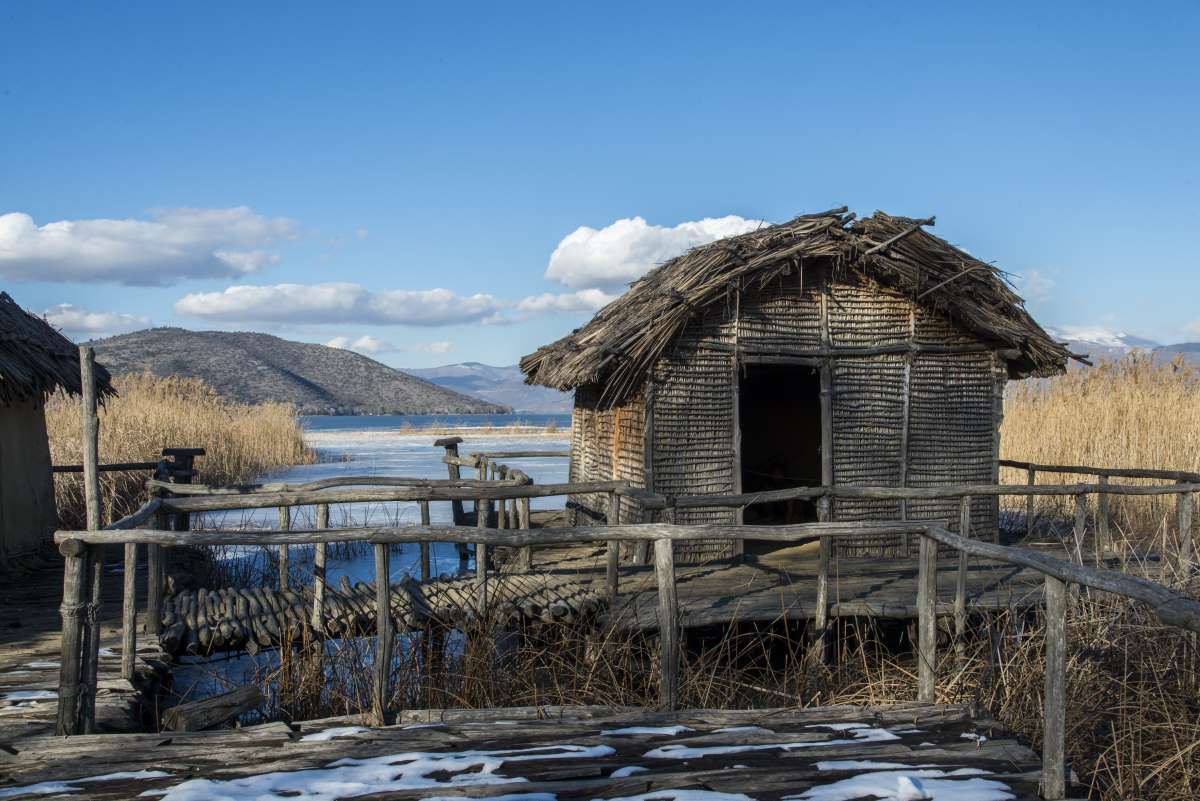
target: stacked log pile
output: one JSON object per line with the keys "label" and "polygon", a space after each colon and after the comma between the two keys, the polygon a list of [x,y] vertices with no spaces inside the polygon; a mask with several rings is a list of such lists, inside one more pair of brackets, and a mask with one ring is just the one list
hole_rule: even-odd
{"label": "stacked log pile", "polygon": [[[262,648],[319,639],[372,635],[376,629],[375,585],[362,582],[352,584],[343,576],[339,585],[326,587],[321,628],[313,627],[313,595],[311,589],[234,588],[183,590],[167,598],[163,605],[162,648],[173,655],[245,650],[253,654]],[[509,627],[524,623],[571,623],[591,621],[607,604],[605,596],[573,581],[535,574],[516,574],[487,579],[486,608],[478,609],[479,583],[475,578],[443,578],[422,583],[407,579],[391,586],[391,612],[394,631],[419,630],[430,625],[459,628],[478,620]]]}

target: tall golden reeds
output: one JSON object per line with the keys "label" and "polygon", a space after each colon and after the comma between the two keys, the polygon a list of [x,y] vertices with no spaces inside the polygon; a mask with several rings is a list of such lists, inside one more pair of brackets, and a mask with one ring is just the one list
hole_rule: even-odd
{"label": "tall golden reeds", "polygon": [[[251,481],[269,471],[314,460],[314,454],[304,446],[302,430],[293,407],[283,404],[244,405],[228,401],[198,379],[172,377],[162,378],[146,373],[121,376],[113,381],[119,395],[108,400],[100,411],[100,462],[156,461],[164,447],[204,447],[207,455],[196,459],[197,482],[223,484]],[[51,398],[45,411],[53,464],[77,464],[81,463],[81,417],[78,399],[59,394]],[[135,509],[146,499],[142,487],[148,473],[103,473],[102,480],[103,503],[106,520],[117,519]],[[78,474],[59,474],[56,478],[56,500],[62,526],[79,526],[83,519],[82,483]]]}

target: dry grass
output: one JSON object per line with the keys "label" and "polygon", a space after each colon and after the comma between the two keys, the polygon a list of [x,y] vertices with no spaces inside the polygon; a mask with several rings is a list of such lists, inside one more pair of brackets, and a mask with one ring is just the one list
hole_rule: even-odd
{"label": "dry grass", "polygon": [[[100,413],[100,462],[157,461],[163,447],[205,447],[207,454],[196,461],[200,482],[221,484],[247,482],[272,470],[314,460],[314,454],[305,447],[299,422],[291,406],[280,404],[249,406],[226,401],[197,379],[161,378],[146,374],[121,376],[114,381],[119,396],[108,401]],[[81,460],[81,413],[78,399],[58,394],[47,403],[46,417],[53,464],[79,464]],[[146,500],[142,485],[148,473],[102,473],[105,520],[119,519]],[[61,524],[72,528],[83,524],[82,482],[77,474],[56,476],[56,500]]]}
{"label": "dry grass", "polygon": [[[1158,469],[1200,472],[1200,372],[1181,360],[1156,366],[1146,354],[1134,353],[1116,361],[1102,361],[1096,368],[1072,370],[1068,374],[1044,381],[1032,380],[1012,385],[1006,400],[1001,442],[1002,458],[1047,464]],[[1122,531],[1146,537],[1173,525],[1173,499],[1111,497],[1110,505],[1115,521]],[[1075,474],[1038,473],[1038,484],[1092,482],[1097,478]],[[1026,483],[1026,472],[1005,467],[1001,477],[1004,483]],[[1043,498],[1037,507],[1043,512],[1056,510],[1062,502]],[[1160,484],[1164,482],[1112,479],[1116,482]]]}

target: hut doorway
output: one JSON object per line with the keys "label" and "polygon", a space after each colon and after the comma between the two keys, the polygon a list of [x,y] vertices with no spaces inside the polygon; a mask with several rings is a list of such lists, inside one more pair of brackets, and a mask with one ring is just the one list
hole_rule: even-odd
{"label": "hut doorway", "polygon": [[[738,419],[740,438],[741,491],[747,493],[821,484],[821,406],[819,369],[809,364],[760,364],[748,363],[739,372]],[[808,499],[750,505],[744,510],[743,523],[751,525],[772,525],[817,521],[816,503]]]}

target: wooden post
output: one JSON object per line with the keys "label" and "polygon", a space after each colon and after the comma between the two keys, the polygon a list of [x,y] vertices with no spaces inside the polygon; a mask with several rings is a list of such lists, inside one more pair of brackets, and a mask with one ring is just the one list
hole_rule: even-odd
{"label": "wooden post", "polygon": [[[420,577],[421,582],[427,582],[431,579],[430,545],[428,541],[422,540],[419,545]],[[429,501],[423,500],[418,502],[420,514],[420,525],[427,527],[430,525],[430,512]]]}
{"label": "wooden post", "polygon": [[[633,562],[637,565],[645,565],[650,563],[649,551],[651,543],[647,540],[637,540],[634,544]],[[656,511],[652,509],[643,509],[642,514],[642,523],[653,523],[656,519]]]}
{"label": "wooden post", "polygon": [[[279,584],[280,591],[285,591],[289,589],[290,580],[289,549],[288,544],[280,544],[278,548]],[[287,532],[291,527],[290,507],[280,506],[278,510],[278,530]]]}
{"label": "wooden post", "polygon": [[[459,455],[458,446],[463,440],[459,437],[448,437],[435,440],[434,446],[444,446],[445,456],[457,459]],[[464,524],[465,515],[462,500],[451,501],[452,509],[452,518],[454,525],[459,526]],[[458,464],[447,464],[448,478],[453,480],[461,478],[460,468]]]}
{"label": "wooden post", "polygon": [[377,634],[375,660],[375,679],[373,705],[373,714],[376,725],[382,726],[387,724],[387,708],[391,693],[390,683],[392,655],[392,628],[390,583],[389,544],[377,542],[374,546],[376,582],[376,618]]}
{"label": "wooden post", "polygon": [[[967,572],[968,564],[967,554],[963,551],[959,551],[956,577],[954,606],[955,640],[955,652],[956,662],[960,668],[965,661],[966,605]],[[971,524],[971,508],[972,500],[970,496],[965,496],[960,500],[959,525],[959,534],[966,538],[970,538]]]}
{"label": "wooden post", "polygon": [[[620,541],[610,539],[607,543],[606,558],[606,584],[610,607],[615,605],[618,590],[619,578],[619,557]],[[609,526],[618,526],[620,513],[619,498],[615,492],[609,492],[606,514],[606,521]]]}
{"label": "wooden post", "polygon": [[[314,545],[313,604],[311,624],[314,630],[320,633],[325,632],[324,619],[325,594],[327,584],[326,577],[327,543],[321,542]],[[329,504],[316,504],[316,527],[321,530],[329,527]]]}
{"label": "wooden post", "polygon": [[[478,599],[479,615],[482,620],[487,601],[488,547],[483,541],[476,542],[476,575],[478,583]],[[486,529],[490,511],[490,500],[476,500],[477,516],[477,529]]]}
{"label": "wooden post", "polygon": [[[102,526],[102,519],[98,463],[98,447],[99,425],[97,406],[94,348],[81,345],[80,353],[82,400],[81,398],[83,469],[87,526],[88,530],[99,530]],[[97,684],[100,630],[99,618],[104,559],[104,548],[100,545],[88,546],[88,569],[90,573],[90,604],[87,610],[86,625],[86,646],[83,656],[83,680],[88,689],[82,709],[83,733],[93,733],[95,723],[95,689]]]}
{"label": "wooden post", "polygon": [[[1035,512],[1035,496],[1031,494],[1026,496],[1026,537],[1032,537],[1034,532]],[[1036,470],[1031,467],[1027,469],[1027,484],[1032,486],[1036,484]]]}
{"label": "wooden post", "polygon": [[[1110,527],[1109,494],[1103,491],[1109,484],[1108,476],[1100,475],[1098,479],[1098,483],[1102,489],[1097,496],[1096,524],[1097,528],[1096,540],[1098,550],[1108,554],[1112,549],[1112,541]],[[1099,553],[1097,559],[1101,559]]]}
{"label": "wooden post", "polygon": [[[146,548],[146,634],[156,638],[162,634],[162,602],[163,580],[162,547],[149,544]],[[168,529],[168,513],[160,511],[155,514],[155,529]]]}
{"label": "wooden post", "polygon": [[918,701],[924,703],[936,703],[936,591],[938,542],[922,535],[919,543],[918,608]]}
{"label": "wooden post", "polygon": [[1190,493],[1182,493],[1177,496],[1177,514],[1179,541],[1179,555],[1178,562],[1180,575],[1186,578],[1191,578],[1194,557],[1192,527],[1194,504],[1194,495]]}
{"label": "wooden post", "polygon": [[87,547],[77,540],[67,540],[58,547],[64,558],[63,598],[60,608],[62,624],[56,734],[62,736],[82,733],[80,714],[81,708],[80,697],[88,691],[81,683],[83,676],[83,652],[85,645],[83,615],[89,602],[87,560]]}
{"label": "wooden post", "polygon": [[1082,546],[1084,541],[1086,530],[1087,496],[1083,492],[1074,496],[1074,520],[1073,533],[1075,542],[1076,560],[1079,565],[1083,566]]}
{"label": "wooden post", "polygon": [[[832,381],[832,367],[829,359],[821,364],[819,378],[820,388],[821,438],[820,449],[822,486],[828,488],[833,486],[834,480],[833,456]],[[824,495],[817,501],[818,519],[823,522],[831,522],[834,518],[834,500],[828,495]]]}
{"label": "wooden post", "polygon": [[814,621],[813,658],[822,664],[826,662],[828,657],[827,634],[829,623],[829,579],[832,545],[832,537],[824,536],[819,538],[819,552]]}
{"label": "wooden post", "polygon": [[1065,732],[1066,702],[1066,583],[1047,574],[1045,578],[1046,630],[1043,751],[1042,755],[1043,771],[1041,794],[1044,799],[1063,799],[1066,795]]}
{"label": "wooden post", "polygon": [[658,593],[658,608],[657,612],[660,640],[660,706],[668,712],[677,709],[679,641],[678,609],[672,540],[661,538],[654,541],[655,570]]}
{"label": "wooden post", "polygon": [[[503,499],[499,499],[497,503],[497,529],[507,529],[507,507],[506,503]],[[506,479],[508,474],[508,468],[503,465],[499,465],[494,468],[495,472],[495,478],[502,480]]]}
{"label": "wooden post", "polygon": [[[530,527],[530,498],[522,498],[517,500],[518,518],[518,527],[522,530],[528,530]],[[528,570],[532,569],[533,563],[533,545],[525,545],[522,550],[521,565],[523,569]]]}
{"label": "wooden post", "polygon": [[136,572],[138,547],[136,543],[124,543],[123,580],[122,631],[122,649],[121,674],[124,679],[132,681],[135,674],[137,639],[136,616],[137,612],[136,597]]}

